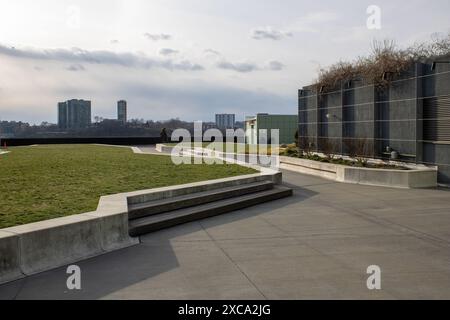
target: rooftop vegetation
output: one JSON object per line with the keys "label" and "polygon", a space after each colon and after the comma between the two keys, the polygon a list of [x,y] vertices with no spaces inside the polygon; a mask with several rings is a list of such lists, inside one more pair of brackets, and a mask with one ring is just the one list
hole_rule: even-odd
{"label": "rooftop vegetation", "polygon": [[369,84],[373,84],[379,87],[383,87],[387,85],[391,79],[400,75],[407,70],[416,62],[426,62],[444,56],[450,55],[450,32],[445,36],[433,35],[430,41],[417,43],[405,49],[399,48],[394,41],[390,40],[378,41],[374,41],[372,45],[371,52],[368,56],[361,56],[353,61],[340,61],[327,68],[321,69],[313,87],[318,91],[332,91],[336,89],[343,83],[354,80],[362,80]]}

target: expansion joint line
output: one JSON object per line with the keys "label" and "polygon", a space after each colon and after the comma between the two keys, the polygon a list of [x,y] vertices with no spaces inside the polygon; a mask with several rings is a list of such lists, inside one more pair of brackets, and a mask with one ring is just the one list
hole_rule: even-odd
{"label": "expansion joint line", "polygon": [[200,220],[199,223],[204,232],[206,233],[211,240],[222,252],[232,263],[247,280],[261,295],[265,300],[269,300],[266,296],[250,278],[231,257],[220,245],[211,235],[206,229],[201,222]]}
{"label": "expansion joint line", "polygon": [[[357,209],[352,209],[350,213],[359,217],[365,220],[387,228],[407,234],[422,240],[444,248],[450,248],[450,241],[441,238],[404,225],[392,221],[388,219],[377,217],[371,214],[363,212]],[[338,205],[333,205],[334,208],[344,209]]]}

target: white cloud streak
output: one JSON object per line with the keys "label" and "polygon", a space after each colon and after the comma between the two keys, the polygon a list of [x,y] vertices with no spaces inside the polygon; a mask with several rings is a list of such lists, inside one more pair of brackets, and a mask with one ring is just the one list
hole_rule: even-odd
{"label": "white cloud streak", "polygon": [[131,68],[139,68],[143,69],[160,68],[168,70],[196,71],[203,70],[204,66],[185,60],[177,62],[169,59],[162,60],[151,58],[142,54],[136,54],[127,52],[123,53],[119,53],[103,50],[94,51],[84,50],[79,48],[65,49],[19,49],[0,45],[0,54],[12,57],[39,60],[48,60],[61,61],[73,63],[83,63],[109,65],[114,65]]}
{"label": "white cloud streak", "polygon": [[172,36],[168,34],[162,34],[164,33],[159,34],[155,34],[145,33],[144,36],[148,39],[152,41],[170,40],[172,39]]}
{"label": "white cloud streak", "polygon": [[281,40],[288,37],[292,37],[294,35],[290,32],[288,32],[277,30],[270,26],[265,26],[267,27],[262,27],[254,29],[251,32],[251,37],[256,40],[262,40],[266,39],[273,40]]}

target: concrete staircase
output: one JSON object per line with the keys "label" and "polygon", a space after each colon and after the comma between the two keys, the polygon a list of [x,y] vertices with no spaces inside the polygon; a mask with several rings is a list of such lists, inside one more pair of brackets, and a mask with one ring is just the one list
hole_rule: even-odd
{"label": "concrete staircase", "polygon": [[129,234],[132,236],[137,236],[172,226],[225,213],[258,204],[278,199],[292,195],[292,189],[280,185],[276,185],[270,181],[260,181],[234,186],[200,192],[192,193],[180,196],[129,205]]}

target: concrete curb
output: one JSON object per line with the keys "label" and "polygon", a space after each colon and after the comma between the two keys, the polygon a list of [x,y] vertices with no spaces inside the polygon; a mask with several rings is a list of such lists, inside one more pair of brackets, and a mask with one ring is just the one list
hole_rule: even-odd
{"label": "concrete curb", "polygon": [[430,188],[437,187],[437,167],[432,167],[409,165],[410,170],[383,169],[371,168],[362,168],[326,163],[304,159],[290,157],[280,156],[280,168],[292,171],[321,177],[339,182],[386,187],[405,188]]}
{"label": "concrete curb", "polygon": [[[4,229],[0,229],[0,283],[4,283],[30,275],[62,266],[115,250],[138,244],[139,238],[130,237],[128,225],[128,205],[159,199],[242,184],[267,180],[277,183],[281,183],[281,173],[273,169],[251,166],[261,172],[254,174],[159,188],[150,189],[105,196],[101,197],[96,211],[38,222]],[[147,154],[137,147],[131,147],[134,153]]]}
{"label": "concrete curb", "polygon": [[[263,170],[263,168],[271,168],[272,170],[279,171],[279,155],[263,155],[255,154],[229,153],[201,147],[185,147],[167,146],[163,144],[157,144],[155,149],[161,154],[172,155],[172,153],[181,154],[186,157],[209,159],[218,159],[227,162],[256,169],[257,170]],[[271,166],[265,166],[261,165],[262,160],[267,161],[267,158],[269,158]]]}
{"label": "concrete curb", "polygon": [[169,146],[167,146],[163,144],[156,144],[156,145],[155,149],[159,152],[166,153],[171,153],[172,151],[175,147]]}

